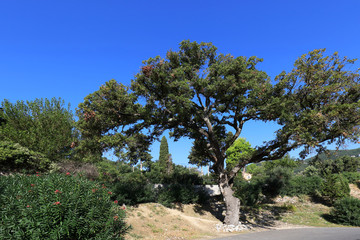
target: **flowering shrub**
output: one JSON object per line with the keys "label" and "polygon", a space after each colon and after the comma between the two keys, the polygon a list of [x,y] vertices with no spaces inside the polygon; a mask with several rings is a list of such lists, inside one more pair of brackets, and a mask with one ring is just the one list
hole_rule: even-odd
{"label": "flowering shrub", "polygon": [[58,174],[42,175],[37,174],[29,176],[21,175],[9,176],[0,178],[0,239],[122,239],[124,234],[128,228],[124,222],[125,212],[112,200],[110,200],[111,195],[107,189],[100,186],[95,182],[89,181],[84,178],[73,176],[69,174]]}

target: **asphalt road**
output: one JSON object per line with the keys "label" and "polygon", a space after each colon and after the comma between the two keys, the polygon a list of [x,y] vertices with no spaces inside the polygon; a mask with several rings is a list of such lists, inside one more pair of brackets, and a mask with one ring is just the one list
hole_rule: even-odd
{"label": "asphalt road", "polygon": [[253,233],[242,234],[234,236],[215,239],[218,240],[279,240],[360,240],[360,228],[301,228],[297,229],[293,229],[273,230],[266,231]]}

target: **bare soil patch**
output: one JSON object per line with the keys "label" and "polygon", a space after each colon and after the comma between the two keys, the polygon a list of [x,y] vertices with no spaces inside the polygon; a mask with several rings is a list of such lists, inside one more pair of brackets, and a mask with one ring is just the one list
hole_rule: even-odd
{"label": "bare soil patch", "polygon": [[350,195],[356,198],[360,199],[360,190],[356,184],[349,184],[350,188]]}

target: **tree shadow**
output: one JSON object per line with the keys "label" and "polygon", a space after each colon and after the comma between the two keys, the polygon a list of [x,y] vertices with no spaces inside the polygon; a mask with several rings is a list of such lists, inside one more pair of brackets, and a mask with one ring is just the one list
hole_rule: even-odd
{"label": "tree shadow", "polygon": [[245,224],[252,227],[268,229],[273,227],[276,226],[278,220],[280,220],[282,215],[288,211],[288,209],[284,207],[280,206],[266,206],[258,207],[260,206],[250,207],[245,206],[241,208],[240,221]]}
{"label": "tree shadow", "polygon": [[330,214],[321,214],[320,216],[324,219],[329,222],[334,223],[336,224],[337,222],[335,220],[334,216],[333,216]]}
{"label": "tree shadow", "polygon": [[183,204],[181,203],[174,203],[173,206],[173,208],[182,212],[184,212]]}
{"label": "tree shadow", "polygon": [[212,198],[214,199],[210,200],[205,204],[196,204],[193,208],[194,212],[195,212],[201,215],[205,215],[206,212],[210,212],[213,216],[222,222],[224,221],[225,217],[224,215],[225,207],[224,203],[217,198]]}

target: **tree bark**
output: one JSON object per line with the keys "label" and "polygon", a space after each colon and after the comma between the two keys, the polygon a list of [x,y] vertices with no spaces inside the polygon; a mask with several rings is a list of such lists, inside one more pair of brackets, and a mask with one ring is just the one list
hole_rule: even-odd
{"label": "tree bark", "polygon": [[234,195],[234,191],[232,189],[227,175],[221,172],[220,177],[219,186],[222,194],[224,198],[226,209],[226,213],[224,223],[227,225],[237,225],[239,224],[240,212],[240,200],[237,198],[232,195]]}

